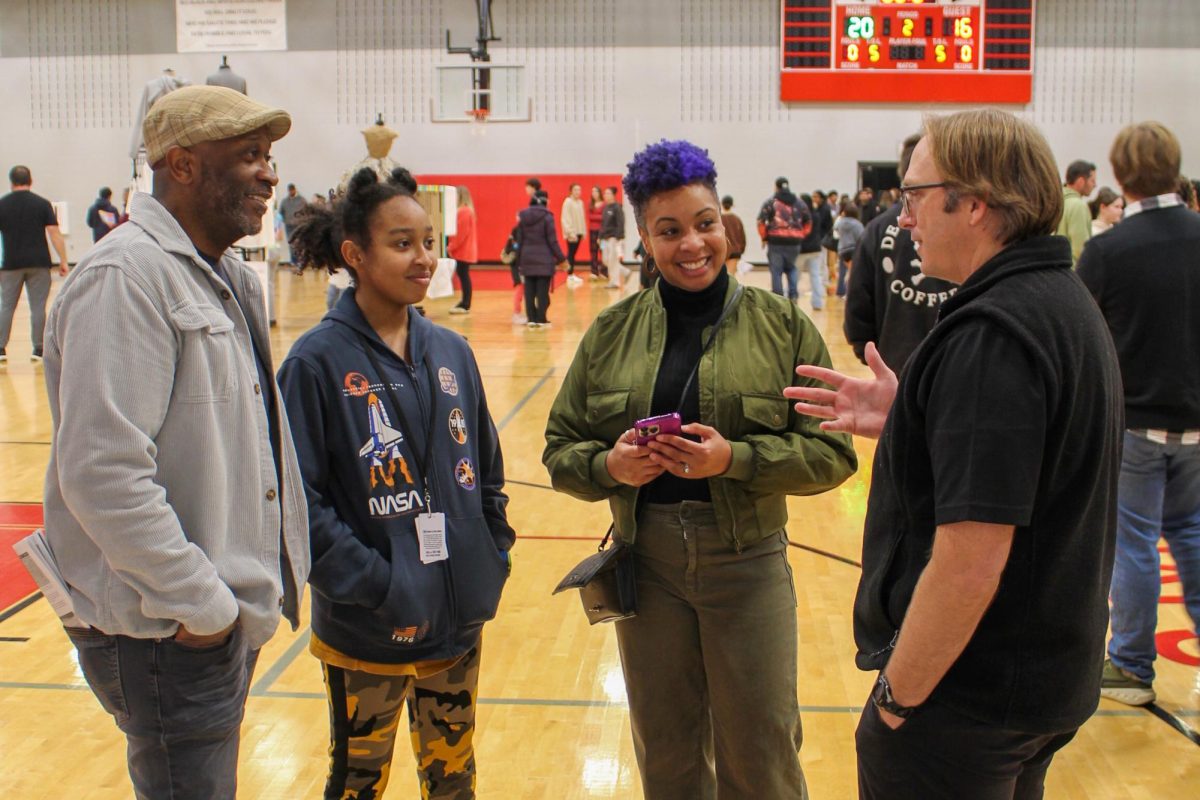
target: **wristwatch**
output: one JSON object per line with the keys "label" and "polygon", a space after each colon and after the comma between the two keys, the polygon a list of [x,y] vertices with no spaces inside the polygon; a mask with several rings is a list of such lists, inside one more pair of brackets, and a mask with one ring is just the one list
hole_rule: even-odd
{"label": "wristwatch", "polygon": [[917,707],[902,706],[894,699],[891,686],[886,676],[880,672],[871,694],[871,699],[875,706],[901,718],[907,718],[913,714]]}

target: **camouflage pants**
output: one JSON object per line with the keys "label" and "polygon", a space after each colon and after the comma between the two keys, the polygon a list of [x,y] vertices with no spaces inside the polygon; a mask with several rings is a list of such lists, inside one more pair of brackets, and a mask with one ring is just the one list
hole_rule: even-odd
{"label": "camouflage pants", "polygon": [[329,702],[331,730],[330,765],[324,796],[325,800],[377,800],[382,797],[389,778],[401,708],[407,701],[410,731],[422,799],[470,800],[475,797],[475,764],[473,746],[480,649],[478,644],[449,669],[421,680],[403,676],[382,676],[322,664]]}

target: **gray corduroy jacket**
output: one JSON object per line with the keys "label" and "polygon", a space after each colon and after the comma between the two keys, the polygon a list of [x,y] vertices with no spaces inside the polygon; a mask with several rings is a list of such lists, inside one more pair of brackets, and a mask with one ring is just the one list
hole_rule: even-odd
{"label": "gray corduroy jacket", "polygon": [[[196,634],[213,634],[239,619],[250,648],[259,647],[272,636],[282,612],[296,627],[300,598],[309,568],[306,504],[285,409],[275,384],[260,387],[252,342],[269,362],[269,335],[258,281],[242,262],[227,252],[221,262],[237,298],[201,257],[173,216],[150,195],[136,194],[129,220],[91,249],[65,283],[50,309],[45,338],[45,375],[52,417],[53,442],[45,489],[45,530],[80,619],[105,633],[144,638],[171,636],[181,623]],[[275,392],[281,463],[274,461],[262,391]]]}

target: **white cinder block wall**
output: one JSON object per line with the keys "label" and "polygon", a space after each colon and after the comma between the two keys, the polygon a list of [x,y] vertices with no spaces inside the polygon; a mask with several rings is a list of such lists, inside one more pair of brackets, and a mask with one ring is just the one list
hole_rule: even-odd
{"label": "white cinder block wall", "polygon": [[[434,64],[463,64],[467,57],[444,52],[447,28],[458,45],[474,40],[474,0],[287,0],[288,52],[229,53],[232,68],[248,80],[250,95],[293,112],[294,131],[275,147],[282,181],[296,183],[307,195],[328,187],[365,152],[359,132],[380,112],[400,134],[392,155],[416,172],[512,173],[619,172],[637,147],[660,137],[686,137],[709,148],[718,166],[720,191],[733,194],[744,216],[751,216],[778,174],[788,175],[796,189],[853,189],[857,161],[894,161],[898,141],[918,127],[923,113],[949,107],[881,104],[787,105],[777,99],[779,0],[495,0],[493,61],[525,64],[533,108],[532,123],[488,124],[481,136],[468,125],[430,123]],[[0,0],[0,177],[16,162],[31,166],[39,193],[70,203],[71,259],[79,258],[90,242],[83,215],[100,185],[112,186],[118,199],[131,171],[127,148],[143,84],[168,65],[197,84],[217,68],[219,55],[176,53],[172,0]],[[1200,50],[1200,3],[1178,0],[1039,0],[1033,102],[1013,109],[1042,126],[1062,166],[1076,157],[1097,162],[1100,184],[1113,184],[1106,157],[1113,134],[1126,122],[1155,117],[1173,128],[1184,143],[1184,169],[1200,174]]]}

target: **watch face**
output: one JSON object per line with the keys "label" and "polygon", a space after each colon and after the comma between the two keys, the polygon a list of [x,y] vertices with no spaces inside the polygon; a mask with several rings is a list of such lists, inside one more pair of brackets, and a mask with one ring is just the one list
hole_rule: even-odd
{"label": "watch face", "polygon": [[872,700],[878,705],[885,705],[893,703],[889,685],[884,677],[880,676],[875,683],[872,690]]}
{"label": "watch face", "polygon": [[899,705],[893,698],[890,686],[885,676],[880,675],[873,688],[871,697],[873,702],[877,707],[887,711],[892,714],[906,719],[914,709]]}

